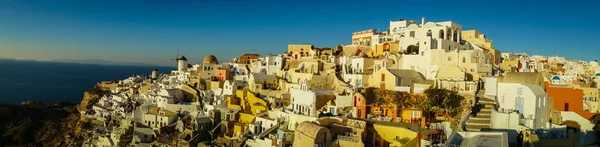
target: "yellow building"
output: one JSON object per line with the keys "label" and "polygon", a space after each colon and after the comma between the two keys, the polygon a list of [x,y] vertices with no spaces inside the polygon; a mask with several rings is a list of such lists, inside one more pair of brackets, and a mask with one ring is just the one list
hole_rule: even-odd
{"label": "yellow building", "polygon": [[293,57],[291,58],[297,59],[308,56],[310,51],[311,51],[316,48],[315,47],[314,45],[307,45],[293,44],[289,44],[287,53]]}
{"label": "yellow building", "polygon": [[401,122],[404,123],[420,123],[423,118],[422,113],[422,111],[418,110],[402,110],[401,113],[401,118],[402,118]]}
{"label": "yellow building", "polygon": [[373,139],[373,147],[386,147],[390,146],[401,147],[410,147],[421,146],[421,142],[422,137],[434,133],[434,130],[432,130],[421,128],[416,124],[412,124],[389,122],[374,122],[374,128],[376,132]]}
{"label": "yellow building", "polygon": [[252,93],[248,91],[244,90],[237,90],[235,94],[235,96],[228,96],[227,99],[227,104],[228,108],[237,109],[241,110],[241,112],[256,115],[260,113],[267,112],[268,110],[268,105],[266,101],[258,97],[257,97]]}
{"label": "yellow building", "polygon": [[412,93],[413,84],[424,80],[423,76],[417,72],[413,70],[393,69],[382,68],[371,75],[369,82],[369,87],[376,87],[389,90],[400,91]]}
{"label": "yellow building", "polygon": [[463,72],[461,69],[455,66],[443,66],[438,72],[436,76],[435,84],[438,88],[442,88],[455,91],[464,96],[471,95],[471,96],[475,95],[477,88],[477,84],[476,80],[481,78],[477,75],[474,75]]}
{"label": "yellow building", "polygon": [[298,147],[303,147],[319,145],[319,146],[329,144],[332,140],[332,135],[329,129],[325,127],[319,125],[312,122],[305,121],[305,122],[300,123],[294,132],[294,139],[293,146]]}
{"label": "yellow building", "polygon": [[251,124],[255,122],[256,116],[251,114],[243,113],[239,113],[239,118],[236,123],[235,121],[233,125],[233,130],[232,137],[238,137],[242,134],[249,129],[249,124]]}
{"label": "yellow building", "polygon": [[503,60],[499,67],[502,71],[509,72],[517,72],[519,68],[519,60]]}
{"label": "yellow building", "polygon": [[398,42],[386,42],[382,44],[376,44],[373,49],[372,51],[371,49],[367,55],[370,57],[377,57],[382,56],[387,50],[387,52],[391,52],[396,53],[400,51],[400,46]]}
{"label": "yellow building", "polygon": [[492,60],[492,64],[495,65],[499,65],[501,61],[501,54],[499,50],[494,49],[492,44],[492,40],[487,39],[484,34],[483,34],[477,30],[469,30],[465,31],[462,31],[462,39],[466,40],[468,42],[478,46],[479,47],[483,49],[484,49],[484,53],[489,54],[490,54]]}
{"label": "yellow building", "polygon": [[233,136],[231,137],[236,137],[240,136],[243,132],[247,130],[248,126],[247,124],[239,123],[234,123],[233,132]]}
{"label": "yellow building", "polygon": [[583,91],[584,95],[583,99],[584,101],[584,110],[588,110],[588,111],[593,113],[597,113],[599,109],[598,94],[599,90],[597,88],[585,87],[580,89],[584,90]]}

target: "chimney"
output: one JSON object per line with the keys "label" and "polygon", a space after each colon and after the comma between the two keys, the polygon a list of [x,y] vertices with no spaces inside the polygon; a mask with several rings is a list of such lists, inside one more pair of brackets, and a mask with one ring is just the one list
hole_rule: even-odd
{"label": "chimney", "polygon": [[421,26],[423,26],[425,22],[425,18],[423,17],[422,16]]}

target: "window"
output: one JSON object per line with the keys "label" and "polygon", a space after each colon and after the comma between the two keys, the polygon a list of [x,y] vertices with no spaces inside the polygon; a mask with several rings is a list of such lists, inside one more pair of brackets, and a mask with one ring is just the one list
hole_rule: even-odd
{"label": "window", "polygon": [[429,37],[433,36],[432,35],[432,31],[430,30],[429,29],[426,35]]}
{"label": "window", "polygon": [[466,57],[463,57],[462,62],[462,63],[466,63]]}
{"label": "window", "polygon": [[410,37],[415,37],[415,31],[411,31],[410,33]]}
{"label": "window", "polygon": [[458,40],[458,36],[457,31],[459,30],[455,30],[453,33],[453,41],[457,42]]}
{"label": "window", "polygon": [[543,106],[546,106],[546,98],[542,98],[543,102]]}
{"label": "window", "polygon": [[396,82],[396,86],[402,86],[401,83],[402,85],[401,81],[401,78],[399,77],[397,77]]}
{"label": "window", "polygon": [[381,81],[385,81],[385,74],[381,74]]}
{"label": "window", "polygon": [[448,61],[451,61],[451,57],[449,55],[447,58]]}

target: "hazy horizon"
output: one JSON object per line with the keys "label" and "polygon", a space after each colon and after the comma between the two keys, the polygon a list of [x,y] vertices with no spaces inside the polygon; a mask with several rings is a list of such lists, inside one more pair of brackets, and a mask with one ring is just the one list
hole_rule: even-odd
{"label": "hazy horizon", "polygon": [[498,1],[494,2],[464,1],[460,2],[430,1],[426,3],[410,1],[367,2],[359,1],[302,1],[298,2],[286,1],[249,1],[205,2],[183,1],[171,2],[123,1],[39,1],[35,2],[1,1],[0,7],[0,37],[0,58],[36,60],[46,61],[60,59],[72,59],[76,60],[97,59],[118,62],[129,62],[171,66],[178,50],[180,55],[184,55],[193,63],[200,63],[206,55],[213,54],[221,61],[228,61],[245,53],[276,54],[285,52],[288,44],[313,44],[319,47],[334,47],[338,44],[350,43],[352,32],[370,29],[386,30],[390,21],[402,18],[420,21],[423,16],[427,22],[454,21],[462,25],[464,30],[478,29],[494,42],[494,47],[503,52],[525,52],[531,55],[560,55],[569,59],[590,61],[597,60],[600,48],[592,45],[600,31],[594,25],[600,23],[600,1],[571,1],[564,3],[541,1]]}

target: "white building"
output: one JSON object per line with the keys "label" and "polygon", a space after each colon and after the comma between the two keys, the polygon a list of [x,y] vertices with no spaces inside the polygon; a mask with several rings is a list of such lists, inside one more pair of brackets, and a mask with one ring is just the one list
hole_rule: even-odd
{"label": "white building", "polygon": [[425,23],[424,18],[419,25],[415,20],[402,20],[396,21],[391,21],[388,33],[379,33],[372,31],[367,31],[366,34],[372,34],[364,37],[365,33],[353,33],[353,43],[358,44],[366,42],[360,40],[367,40],[367,44],[374,41],[377,44],[382,44],[387,41],[397,41],[400,43],[399,48],[400,54],[403,54],[399,62],[399,67],[403,69],[411,69],[421,73],[428,79],[434,79],[439,70],[442,66],[451,65],[457,66],[465,72],[477,77],[491,75],[492,70],[491,59],[489,55],[483,53],[482,49],[462,40],[461,36],[462,28],[460,24],[451,21],[441,22],[429,22]]}
{"label": "white building", "polygon": [[250,71],[248,68],[248,64],[231,63],[231,72],[233,76],[234,81],[235,80],[247,82],[249,77]]}
{"label": "white building", "polygon": [[285,58],[281,56],[268,56],[266,57],[265,58],[266,66],[266,70],[267,74],[271,75],[275,75],[276,74],[283,69],[284,61],[285,63]]}
{"label": "white building", "polygon": [[290,88],[292,102],[289,106],[295,114],[300,114],[310,116],[317,116],[322,109],[327,103],[335,98],[335,94],[334,94],[333,90],[308,90],[307,83],[301,84],[300,89],[294,88]]}
{"label": "white building", "polygon": [[134,128],[134,135],[133,144],[136,145],[149,145],[156,140],[156,134],[152,129],[148,128],[147,128],[138,127]]}
{"label": "white building", "polygon": [[553,76],[551,79],[551,84],[554,85],[564,85],[566,84],[564,80],[562,80],[560,76]]}
{"label": "white building", "polygon": [[521,119],[519,120],[514,120],[514,122],[507,122],[510,123],[523,123],[527,127],[533,129],[537,129],[546,128],[547,122],[549,121],[547,115],[547,103],[548,97],[542,88],[536,85],[525,84],[509,83],[498,83],[498,111],[501,113],[511,113],[515,112],[519,114]]}
{"label": "white building", "polygon": [[144,120],[143,124],[148,126],[154,129],[158,129],[160,128],[171,124],[177,120],[177,113],[173,112],[159,107],[149,108],[148,112],[143,115],[143,120]]}
{"label": "white building", "polygon": [[243,85],[244,86],[242,81],[229,80],[225,80],[223,86],[223,91],[222,95],[234,95],[236,90],[240,89],[243,89]]}
{"label": "white building", "polygon": [[250,124],[249,127],[251,133],[256,135],[260,134],[277,125],[277,120],[272,118],[270,118],[267,116],[259,116],[258,118],[257,116],[253,124]]}
{"label": "white building", "polygon": [[366,69],[374,65],[374,59],[369,58],[357,57],[344,56],[340,58],[342,70],[342,78],[343,78],[345,82],[347,82],[354,87],[359,88],[367,87],[369,83],[369,78],[372,73],[373,73],[373,69]]}

